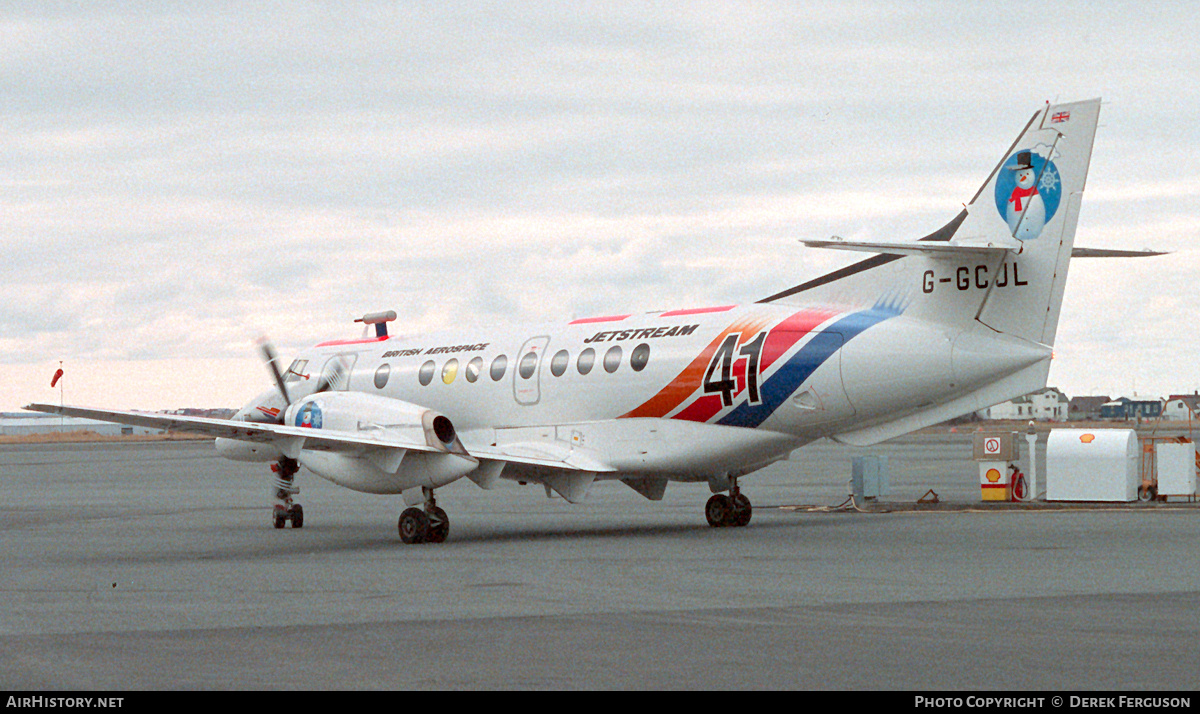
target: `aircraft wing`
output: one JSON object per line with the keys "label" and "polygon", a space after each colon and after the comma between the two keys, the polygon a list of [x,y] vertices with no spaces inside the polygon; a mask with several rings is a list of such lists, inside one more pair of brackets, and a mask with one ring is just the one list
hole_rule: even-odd
{"label": "aircraft wing", "polygon": [[[395,433],[374,431],[352,432],[200,417],[41,404],[30,404],[24,408],[33,411],[181,432],[260,443],[275,443],[283,447],[330,451],[359,451],[369,447],[399,449],[437,453],[444,451],[426,443],[424,439],[409,439]],[[496,445],[474,442],[464,454],[473,459],[571,471],[611,472],[616,470],[576,450],[559,452],[547,446],[534,443]]]}
{"label": "aircraft wing", "polygon": [[289,439],[303,439],[303,448],[323,450],[340,450],[347,447],[388,447],[429,452],[442,452],[443,450],[428,445],[424,440],[407,439],[391,435],[379,435],[376,431],[352,432],[289,426],[276,424],[130,411],[108,410],[69,406],[62,407],[44,404],[31,404],[24,408],[29,410],[146,427],[261,443],[277,442]]}

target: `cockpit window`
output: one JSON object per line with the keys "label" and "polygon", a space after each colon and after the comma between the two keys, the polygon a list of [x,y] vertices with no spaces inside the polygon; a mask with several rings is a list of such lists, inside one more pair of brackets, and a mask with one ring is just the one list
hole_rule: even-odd
{"label": "cockpit window", "polygon": [[355,363],[357,355],[353,354],[339,354],[329,359],[323,368],[316,387],[315,392],[334,391],[345,391],[349,385],[350,372]]}
{"label": "cockpit window", "polygon": [[307,360],[298,359],[293,361],[284,375],[284,382],[289,383],[294,382],[307,377],[304,371],[308,364]]}

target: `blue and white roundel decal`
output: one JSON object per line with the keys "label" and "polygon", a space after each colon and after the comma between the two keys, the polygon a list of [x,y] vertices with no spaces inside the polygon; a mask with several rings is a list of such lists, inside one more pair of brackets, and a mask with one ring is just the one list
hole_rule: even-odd
{"label": "blue and white roundel decal", "polygon": [[996,180],[995,197],[997,208],[1015,238],[1024,241],[1036,239],[1057,212],[1062,192],[1060,175],[1055,163],[1027,149],[1011,155],[1000,170]]}
{"label": "blue and white roundel decal", "polygon": [[295,420],[296,427],[303,427],[319,429],[322,427],[322,416],[320,406],[315,402],[309,402],[303,406],[297,414]]}

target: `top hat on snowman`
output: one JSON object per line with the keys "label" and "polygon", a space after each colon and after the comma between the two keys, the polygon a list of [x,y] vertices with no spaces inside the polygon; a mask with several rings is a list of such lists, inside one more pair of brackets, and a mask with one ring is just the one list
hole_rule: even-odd
{"label": "top hat on snowman", "polygon": [[1022,151],[1017,153],[1017,165],[1008,167],[1007,168],[1012,171],[1020,171],[1032,169],[1034,168],[1031,161],[1031,151]]}

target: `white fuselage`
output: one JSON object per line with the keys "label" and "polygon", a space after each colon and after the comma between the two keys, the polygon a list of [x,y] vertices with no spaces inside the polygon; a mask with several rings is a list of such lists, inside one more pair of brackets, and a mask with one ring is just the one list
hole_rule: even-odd
{"label": "white fuselage", "polygon": [[[465,329],[418,335],[403,334],[322,343],[300,354],[285,379],[293,401],[319,391],[363,393],[423,406],[452,418],[468,451],[476,444],[509,445],[551,455],[577,449],[616,469],[619,476],[652,475],[683,481],[744,474],[779,459],[808,441],[881,420],[970,389],[993,374],[973,374],[969,364],[955,364],[955,345],[964,335],[945,326],[903,316],[903,308],[891,305],[858,308],[754,304],[581,319],[565,324]],[[273,398],[269,391],[242,411],[250,415]]]}

